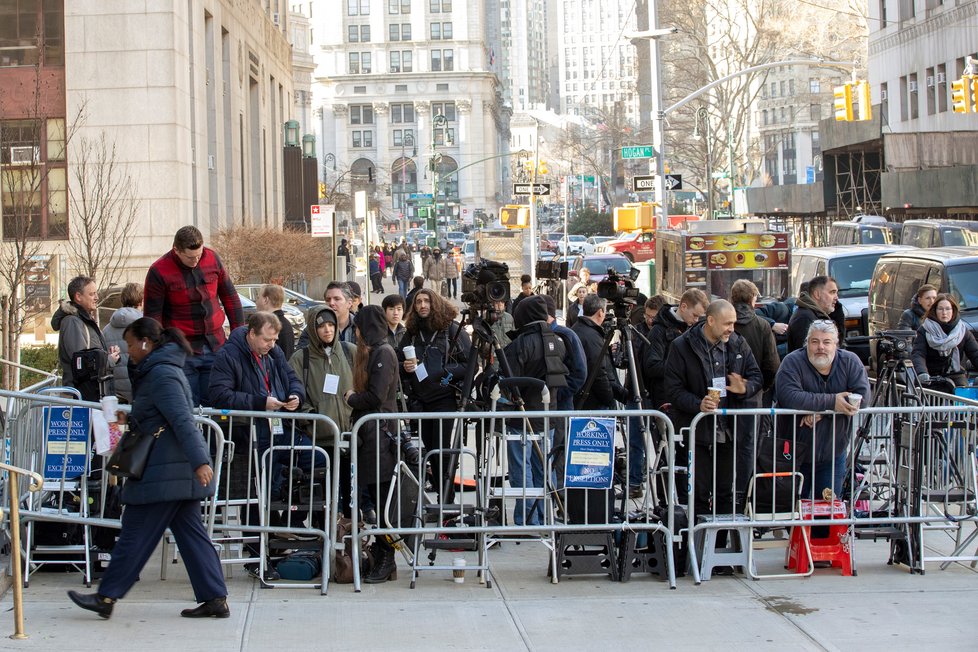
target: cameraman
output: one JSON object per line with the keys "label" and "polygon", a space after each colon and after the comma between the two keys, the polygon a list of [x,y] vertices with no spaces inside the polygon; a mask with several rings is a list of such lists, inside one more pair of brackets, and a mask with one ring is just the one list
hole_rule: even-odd
{"label": "cameraman", "polygon": [[603,327],[606,316],[607,301],[595,294],[589,294],[584,297],[582,314],[571,329],[579,336],[583,346],[589,374],[590,388],[585,384],[584,392],[578,396],[575,402],[578,410],[603,409],[616,409],[616,402],[628,402],[628,396],[617,375],[609,352],[605,350],[605,333]]}
{"label": "cameraman", "polygon": [[[447,381],[452,372],[459,376],[471,352],[471,342],[469,336],[454,319],[458,314],[458,310],[430,288],[418,289],[406,318],[406,329],[400,340],[397,352],[402,365],[402,386],[406,395],[409,410],[413,412],[457,412],[458,400],[455,388]],[[426,450],[451,447],[455,418],[446,418],[437,420],[423,420],[420,428],[421,438]],[[434,483],[440,496],[442,487],[447,487],[446,495],[440,497],[443,503],[449,503],[453,496],[453,469],[444,468],[440,454],[433,463]],[[407,358],[404,352],[405,347],[414,347],[415,357]]]}

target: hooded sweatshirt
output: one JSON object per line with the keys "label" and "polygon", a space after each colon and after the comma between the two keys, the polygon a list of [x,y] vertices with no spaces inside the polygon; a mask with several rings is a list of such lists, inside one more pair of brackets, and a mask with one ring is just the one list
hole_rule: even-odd
{"label": "hooded sweatshirt", "polygon": [[132,388],[130,379],[129,358],[127,344],[123,336],[125,329],[135,321],[143,316],[140,310],[130,307],[121,307],[112,314],[109,324],[103,330],[103,336],[107,347],[120,346],[120,358],[113,370],[115,392],[119,397],[131,402],[132,398]]}
{"label": "hooded sweatshirt", "polygon": [[[352,409],[343,399],[345,392],[353,388],[353,374],[351,361],[354,357],[356,347],[352,344],[338,341],[335,335],[332,344],[328,346],[323,343],[317,332],[317,327],[324,320],[331,321],[335,326],[336,318],[334,311],[328,307],[319,305],[309,309],[306,314],[306,321],[310,326],[309,346],[295,352],[288,362],[304,386],[306,398],[301,407],[300,411],[316,413],[327,416],[335,422],[341,432],[350,431]],[[339,376],[336,390],[329,393],[325,392],[327,375]]]}

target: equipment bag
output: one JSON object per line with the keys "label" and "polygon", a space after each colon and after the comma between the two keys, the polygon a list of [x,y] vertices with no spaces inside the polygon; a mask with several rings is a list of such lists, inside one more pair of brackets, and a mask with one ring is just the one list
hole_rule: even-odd
{"label": "equipment bag", "polygon": [[322,560],[321,553],[313,550],[300,550],[290,554],[277,563],[276,569],[283,580],[310,581],[321,574],[322,566]]}

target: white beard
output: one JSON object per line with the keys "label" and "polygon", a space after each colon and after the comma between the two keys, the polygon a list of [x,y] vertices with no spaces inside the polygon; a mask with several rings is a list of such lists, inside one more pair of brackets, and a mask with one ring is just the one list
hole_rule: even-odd
{"label": "white beard", "polygon": [[813,366],[821,372],[825,372],[829,370],[834,359],[834,355],[821,354],[808,357]]}

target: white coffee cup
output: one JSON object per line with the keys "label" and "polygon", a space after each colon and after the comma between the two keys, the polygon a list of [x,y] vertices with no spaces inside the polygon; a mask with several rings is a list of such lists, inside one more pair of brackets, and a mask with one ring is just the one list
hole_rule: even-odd
{"label": "white coffee cup", "polygon": [[453,561],[453,581],[458,584],[464,583],[465,576],[466,560],[463,558],[455,558]]}
{"label": "white coffee cup", "polygon": [[110,423],[115,423],[117,420],[117,413],[119,404],[118,399],[115,395],[103,396],[100,402],[101,402],[102,410],[105,420]]}
{"label": "white coffee cup", "polygon": [[410,345],[403,347],[403,349],[405,360],[409,360],[416,359],[416,351],[414,346]]}
{"label": "white coffee cup", "polygon": [[854,407],[859,408],[862,400],[862,395],[857,393],[849,393],[847,397],[848,402]]}

